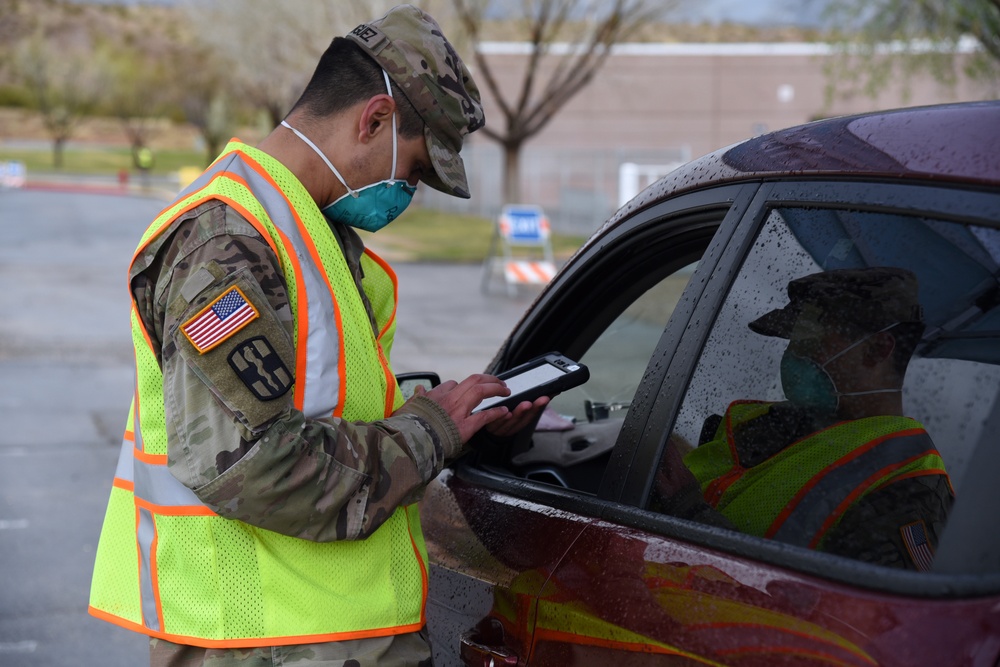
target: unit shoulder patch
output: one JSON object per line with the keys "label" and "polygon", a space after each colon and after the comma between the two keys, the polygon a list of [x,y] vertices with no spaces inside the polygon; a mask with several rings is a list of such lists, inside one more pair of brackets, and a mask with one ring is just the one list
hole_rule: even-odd
{"label": "unit shoulder patch", "polygon": [[257,336],[237,344],[228,357],[228,362],[239,378],[254,395],[262,401],[269,401],[278,398],[286,393],[293,383],[292,375],[265,336]]}

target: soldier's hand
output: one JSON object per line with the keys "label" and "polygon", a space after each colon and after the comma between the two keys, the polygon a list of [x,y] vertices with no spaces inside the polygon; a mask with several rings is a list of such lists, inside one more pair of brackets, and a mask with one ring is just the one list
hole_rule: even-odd
{"label": "soldier's hand", "polygon": [[550,397],[541,397],[531,401],[523,401],[504,417],[490,423],[487,428],[490,434],[499,437],[508,437],[517,433],[536,420],[549,402]]}
{"label": "soldier's hand", "polygon": [[510,391],[503,382],[495,376],[484,374],[475,374],[459,382],[448,380],[429,390],[425,390],[422,386],[416,389],[416,394],[423,395],[437,402],[449,415],[457,426],[463,445],[477,432],[485,426],[503,418],[511,412],[506,407],[500,406],[489,408],[472,415],[472,410],[486,398],[510,395]]}

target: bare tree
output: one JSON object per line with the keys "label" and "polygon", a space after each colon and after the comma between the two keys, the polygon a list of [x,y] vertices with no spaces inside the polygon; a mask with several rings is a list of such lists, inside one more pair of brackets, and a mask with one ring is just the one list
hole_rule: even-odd
{"label": "bare tree", "polygon": [[0,67],[13,57],[11,46],[17,43],[20,39],[30,36],[34,29],[35,21],[32,10],[37,11],[38,7],[29,7],[27,0],[0,0]]}
{"label": "bare tree", "polygon": [[204,143],[206,165],[216,158],[228,139],[234,135],[238,117],[234,111],[233,94],[224,70],[210,59],[210,54],[191,51],[186,56],[189,61],[188,67],[181,67],[182,78],[175,83],[179,86],[176,98],[188,122],[197,128]]}
{"label": "bare tree", "polygon": [[[181,88],[181,104],[189,120],[199,128],[210,152],[233,126],[232,114],[240,108],[265,115],[270,127],[275,127],[288,112],[304,88],[322,54],[334,37],[344,35],[360,23],[379,17],[398,2],[391,0],[282,0],[181,0],[180,4],[192,27],[197,68],[185,67],[175,63]],[[430,0],[431,6],[442,0]]]}
{"label": "bare tree", "polygon": [[929,72],[942,83],[952,84],[961,70],[974,79],[996,83],[1000,77],[1000,0],[833,0],[827,16],[837,28],[833,36],[842,57],[832,60],[828,72],[828,95],[851,95],[859,92],[873,96],[890,83],[899,82],[905,84],[914,72]]}
{"label": "bare tree", "polygon": [[13,65],[15,75],[29,92],[53,143],[53,166],[62,168],[65,144],[73,135],[82,120],[94,109],[107,82],[95,58],[87,35],[63,25],[47,28],[40,28],[29,38],[22,41],[16,50]]}
{"label": "bare tree", "polygon": [[210,0],[186,0],[183,5],[200,42],[211,51],[211,56],[223,62],[234,89],[250,106],[264,113],[272,126],[277,125],[303,90],[321,55],[334,36],[344,34],[362,20],[362,6],[372,7],[372,3],[306,0]]}
{"label": "bare tree", "polygon": [[98,38],[95,50],[107,70],[108,84],[101,97],[99,111],[117,118],[129,143],[137,167],[142,149],[149,148],[155,135],[167,120],[166,116],[178,106],[172,97],[174,77],[173,67],[186,47],[180,37],[186,31],[176,11],[168,7],[146,6],[126,7],[101,17],[101,24],[106,30],[98,30]]}
{"label": "bare tree", "polygon": [[502,146],[504,161],[504,199],[509,202],[520,201],[520,152],[525,143],[544,128],[567,102],[590,82],[610,55],[612,46],[633,36],[648,23],[660,21],[675,3],[671,0],[523,0],[521,16],[509,20],[512,38],[527,43],[527,56],[516,90],[504,89],[494,70],[495,65],[480,48],[488,16],[496,16],[499,9],[491,0],[452,0],[457,19],[468,35],[475,60],[475,78],[490,93],[502,117],[500,124],[488,122],[481,132]]}
{"label": "bare tree", "polygon": [[147,51],[125,44],[110,44],[102,51],[108,71],[108,84],[101,97],[101,107],[118,119],[135,157],[141,149],[148,147],[162,121],[169,100],[170,78],[166,62]]}

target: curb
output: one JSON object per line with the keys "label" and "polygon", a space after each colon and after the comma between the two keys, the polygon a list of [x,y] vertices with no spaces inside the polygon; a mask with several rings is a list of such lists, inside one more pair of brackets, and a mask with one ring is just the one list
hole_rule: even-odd
{"label": "curb", "polygon": [[90,183],[79,181],[58,181],[30,180],[22,186],[14,189],[37,191],[57,192],[79,194],[95,194],[117,196],[147,197],[169,201],[173,199],[177,193],[164,189],[131,185],[119,185]]}

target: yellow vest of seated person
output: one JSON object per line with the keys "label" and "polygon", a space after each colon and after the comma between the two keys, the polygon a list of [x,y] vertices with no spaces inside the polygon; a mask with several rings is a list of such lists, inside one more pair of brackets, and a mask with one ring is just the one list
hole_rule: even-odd
{"label": "yellow vest of seated person", "polygon": [[740,464],[735,437],[741,425],[768,413],[773,403],[738,400],[730,405],[713,439],[687,454],[683,461],[698,480],[707,502],[726,516],[743,532],[816,549],[847,510],[868,494],[898,480],[925,475],[947,475],[944,463],[929,436],[918,421],[901,416],[878,416],[839,422],[790,444],[761,463],[748,468]]}

